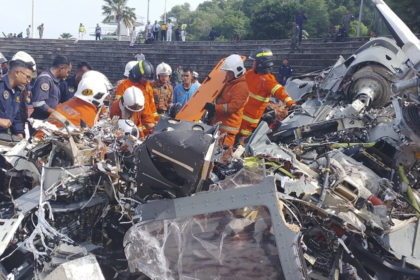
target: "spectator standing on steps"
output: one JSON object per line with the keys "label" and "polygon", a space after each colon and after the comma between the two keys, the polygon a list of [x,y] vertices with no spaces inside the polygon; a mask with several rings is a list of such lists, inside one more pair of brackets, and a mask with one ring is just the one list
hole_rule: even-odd
{"label": "spectator standing on steps", "polygon": [[297,24],[299,28],[299,31],[298,42],[300,46],[302,39],[303,24],[307,19],[307,17],[303,14],[302,10],[299,10],[297,15],[296,16],[296,24]]}
{"label": "spectator standing on steps", "polygon": [[82,23],[80,23],[79,30],[79,40],[83,40],[83,37],[86,32],[86,30]]}
{"label": "spectator standing on steps", "polygon": [[209,39],[210,41],[214,41],[217,36],[216,30],[214,30],[213,26],[209,34]]}
{"label": "spectator standing on steps", "polygon": [[174,25],[170,20],[169,23],[167,25],[167,41],[172,41],[172,30],[174,26]]}
{"label": "spectator standing on steps", "polygon": [[289,63],[288,59],[286,57],[284,60],[283,58],[283,63],[280,67],[279,72],[279,84],[282,84],[280,85],[285,86],[288,78],[290,78],[292,75],[293,70]]}
{"label": "spectator standing on steps", "polygon": [[95,29],[95,40],[101,40],[101,28],[98,23],[97,26]]}
{"label": "spectator standing on steps", "polygon": [[346,15],[344,16],[342,24],[347,32],[350,30],[350,25],[351,21],[353,21],[355,19],[353,15],[351,15],[349,10],[346,10]]}
{"label": "spectator standing on steps", "polygon": [[158,23],[156,19],[155,22],[152,27],[153,35],[154,38],[157,42],[158,38],[159,31],[160,29],[160,25]]}
{"label": "spectator standing on steps", "polygon": [[128,46],[133,47],[134,47],[137,37],[137,32],[135,28],[135,26],[133,26],[133,28],[130,33],[130,39],[131,37],[130,45]]}
{"label": "spectator standing on steps", "polygon": [[39,38],[42,39],[44,30],[44,24],[42,23],[41,25],[37,27],[37,29],[39,32]]}
{"label": "spectator standing on steps", "polygon": [[300,35],[299,29],[300,29],[298,25],[297,25],[295,21],[293,22],[292,23],[292,27],[293,25],[292,31],[291,46],[290,53],[294,53],[295,49],[297,49],[300,53],[300,48],[298,44],[299,40],[299,33]]}
{"label": "spectator standing on steps", "polygon": [[178,26],[175,31],[175,39],[176,41],[180,41],[180,36],[181,32],[179,26]]}
{"label": "spectator standing on steps", "polygon": [[162,41],[166,41],[167,40],[166,36],[167,38],[167,26],[166,22],[164,22],[161,27],[161,39]]}
{"label": "spectator standing on steps", "polygon": [[26,30],[26,33],[27,37],[25,38],[30,38],[31,32],[31,26],[30,24]]}
{"label": "spectator standing on steps", "polygon": [[184,21],[181,26],[181,35],[182,41],[185,41],[186,40],[187,30],[186,32],[187,24],[186,25]]}
{"label": "spectator standing on steps", "polygon": [[234,32],[233,41],[239,42],[237,41],[239,41],[239,37],[237,33],[238,32]]}
{"label": "spectator standing on steps", "polygon": [[182,66],[180,65],[176,68],[175,75],[176,80],[175,80],[177,85],[181,83],[182,81]]}
{"label": "spectator standing on steps", "polygon": [[142,54],[142,50],[140,49],[139,48],[136,55],[133,54],[134,58],[138,61],[145,60],[145,56],[146,55]]}

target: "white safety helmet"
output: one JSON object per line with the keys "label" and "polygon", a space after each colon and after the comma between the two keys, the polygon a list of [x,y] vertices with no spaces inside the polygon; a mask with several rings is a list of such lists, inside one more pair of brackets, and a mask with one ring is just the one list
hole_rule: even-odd
{"label": "white safety helmet", "polygon": [[109,94],[111,88],[112,90],[112,85],[109,81],[107,77],[101,73],[97,71],[92,70],[87,72],[83,75],[78,87],[77,91],[74,96],[75,97],[85,101],[86,102],[94,105],[98,107],[102,106],[104,101]]}
{"label": "white safety helmet", "polygon": [[127,63],[125,67],[124,77],[125,75],[125,77],[129,77],[129,73],[132,68],[139,62],[137,61],[131,61]]}
{"label": "white safety helmet", "polygon": [[19,51],[13,56],[11,62],[14,61],[18,60],[22,61],[26,63],[32,64],[32,71],[36,71],[36,65],[35,61],[32,56],[31,57],[28,53],[21,51]]}
{"label": "white safety helmet", "polygon": [[118,121],[118,126],[124,133],[124,135],[129,135],[133,136],[137,138],[140,136],[139,133],[139,131],[135,124],[132,120],[121,119],[119,120]]}
{"label": "white safety helmet", "polygon": [[123,107],[132,112],[139,112],[143,110],[144,108],[145,102],[145,98],[143,93],[142,90],[134,86],[131,87],[127,89],[126,89],[122,97],[121,98],[121,103],[120,103]]}
{"label": "white safety helmet", "polygon": [[1,52],[0,53],[0,64],[2,64],[6,62],[7,62],[7,60]]}
{"label": "white safety helmet", "polygon": [[156,75],[159,75],[168,76],[172,75],[172,71],[171,67],[167,64],[163,62],[157,66],[156,71]]}
{"label": "white safety helmet", "polygon": [[232,71],[234,74],[235,78],[239,78],[240,77],[244,74],[246,70],[244,66],[243,60],[242,60],[241,56],[240,56],[236,54],[233,54],[231,55],[225,59],[220,69],[223,70],[228,71]]}

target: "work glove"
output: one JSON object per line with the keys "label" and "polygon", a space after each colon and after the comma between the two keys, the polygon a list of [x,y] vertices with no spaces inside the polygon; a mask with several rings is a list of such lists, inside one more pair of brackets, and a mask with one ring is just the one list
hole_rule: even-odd
{"label": "work glove", "polygon": [[214,116],[215,110],[215,105],[212,103],[207,102],[204,107],[204,109],[206,109],[207,110],[209,115]]}

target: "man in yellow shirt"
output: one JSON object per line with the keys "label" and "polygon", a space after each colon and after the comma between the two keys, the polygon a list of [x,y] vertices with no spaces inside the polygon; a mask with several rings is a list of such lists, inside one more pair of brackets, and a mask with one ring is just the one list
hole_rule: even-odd
{"label": "man in yellow shirt", "polygon": [[80,23],[79,30],[79,40],[82,40],[84,35],[86,32],[86,30],[82,23]]}
{"label": "man in yellow shirt", "polygon": [[164,22],[161,27],[161,39],[162,41],[166,41],[167,35],[167,26],[166,22]]}

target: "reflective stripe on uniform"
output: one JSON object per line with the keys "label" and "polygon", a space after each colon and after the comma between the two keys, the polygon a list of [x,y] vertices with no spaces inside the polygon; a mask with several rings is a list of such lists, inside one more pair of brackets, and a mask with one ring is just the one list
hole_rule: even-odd
{"label": "reflective stripe on uniform", "polygon": [[259,53],[255,56],[257,57],[266,56],[272,56],[273,55],[272,52],[265,52],[261,53]]}
{"label": "reflective stripe on uniform", "polygon": [[239,132],[239,128],[231,127],[223,125],[219,125],[221,126],[219,127],[222,131],[223,130],[230,132],[235,133]]}
{"label": "reflective stripe on uniform", "polygon": [[278,85],[274,86],[272,90],[271,91],[271,95],[274,95],[277,90],[282,87],[279,83]]}
{"label": "reflective stripe on uniform", "polygon": [[59,112],[55,110],[54,109],[53,113],[50,114],[56,118],[56,119],[60,121],[67,126],[74,128],[76,127],[63,115]]}
{"label": "reflective stripe on uniform", "polygon": [[154,127],[156,125],[152,124],[148,124],[147,127],[148,129],[149,127],[149,129]]}
{"label": "reflective stripe on uniform", "polygon": [[143,65],[143,61],[142,59],[139,63],[139,66],[141,74],[145,75],[143,74],[145,73],[144,70],[143,66],[142,63]]}
{"label": "reflective stripe on uniform", "polygon": [[271,98],[265,98],[254,94],[250,92],[249,93],[249,97],[253,98],[257,100],[265,102],[269,102],[269,99]]}
{"label": "reflective stripe on uniform", "polygon": [[116,95],[115,98],[115,100],[119,100],[121,97],[121,95]]}
{"label": "reflective stripe on uniform", "polygon": [[252,132],[244,129],[242,129],[240,133],[243,135],[247,135],[247,136],[251,134],[252,134]]}
{"label": "reflective stripe on uniform", "polygon": [[138,127],[139,131],[147,130],[146,129],[146,127],[144,126],[139,127],[141,126]]}
{"label": "reflective stripe on uniform", "polygon": [[254,124],[258,124],[260,120],[258,119],[253,119],[244,115],[242,116],[243,120],[245,120],[249,122]]}
{"label": "reflective stripe on uniform", "polygon": [[154,115],[153,116],[157,117],[158,116],[160,115],[156,112],[152,114]]}
{"label": "reflective stripe on uniform", "polygon": [[284,103],[286,103],[290,101],[293,101],[291,97],[287,97],[284,101]]}
{"label": "reflective stripe on uniform", "polygon": [[33,104],[33,107],[41,107],[47,103],[44,101],[38,101],[40,102],[35,102],[31,103]]}
{"label": "reflective stripe on uniform", "polygon": [[227,114],[228,113],[228,109],[227,104],[224,104],[222,105],[224,109],[224,113]]}

